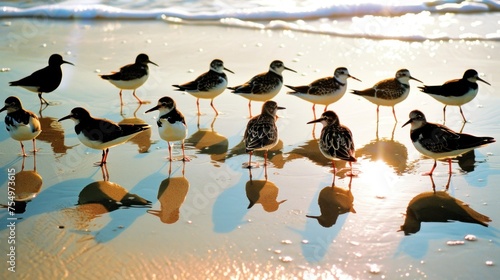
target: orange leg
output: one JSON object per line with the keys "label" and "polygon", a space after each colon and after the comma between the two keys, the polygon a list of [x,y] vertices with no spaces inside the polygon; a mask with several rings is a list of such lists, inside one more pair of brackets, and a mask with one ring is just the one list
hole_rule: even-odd
{"label": "orange leg", "polygon": [[25,153],[24,144],[20,141],[21,148],[22,152],[21,154],[23,157],[27,157],[27,154]]}
{"label": "orange leg", "polygon": [[199,117],[201,114],[199,104],[199,99],[198,97],[196,102],[197,108],[197,113]]}
{"label": "orange leg", "polygon": [[219,113],[213,104],[213,100],[212,98],[210,104],[213,109],[215,111],[216,117]]}
{"label": "orange leg", "polygon": [[145,102],[138,98],[136,94],[136,90],[133,91],[133,96],[138,100],[139,104],[145,104]]}

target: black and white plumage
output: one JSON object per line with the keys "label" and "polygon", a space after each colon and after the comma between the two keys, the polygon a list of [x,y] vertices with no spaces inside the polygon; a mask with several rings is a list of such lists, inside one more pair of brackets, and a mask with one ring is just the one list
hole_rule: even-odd
{"label": "black and white plumage", "polygon": [[210,68],[208,72],[204,73],[199,76],[193,81],[189,82],[179,85],[173,85],[177,91],[184,91],[192,95],[197,98],[197,105],[198,113],[200,116],[199,101],[200,98],[205,99],[211,99],[210,105],[218,116],[218,112],[213,103],[213,99],[222,93],[226,89],[228,82],[227,76],[224,72],[224,70],[234,74],[234,72],[224,67],[223,61],[219,59],[214,59],[210,64]]}
{"label": "black and white plumage", "polygon": [[445,82],[443,85],[429,86],[425,85],[418,88],[422,91],[445,105],[443,109],[444,120],[447,105],[454,106],[458,106],[464,122],[467,122],[462,110],[461,106],[469,102],[475,98],[478,92],[478,87],[477,80],[490,85],[489,83],[479,77],[477,71],[473,69],[466,70],[461,79],[456,79]]}
{"label": "black and white plumage", "polygon": [[278,129],[276,125],[276,114],[278,110],[286,109],[283,107],[279,107],[275,101],[270,100],[263,103],[261,114],[256,116],[249,120],[244,135],[245,148],[247,153],[249,153],[249,158],[248,167],[251,168],[251,158],[253,151],[260,150],[264,151],[265,162],[264,165],[267,166],[267,152],[278,143],[279,138],[278,135]]}
{"label": "black and white plumage", "polygon": [[149,74],[149,70],[148,63],[158,66],[157,64],[149,60],[149,56],[141,52],[136,58],[135,63],[126,65],[121,67],[119,71],[108,75],[100,75],[101,79],[107,80],[121,90],[119,91],[121,105],[123,105],[122,94],[122,90],[125,89],[133,90],[133,95],[138,101],[141,104],[146,103],[138,98],[136,94],[136,89],[143,85],[147,81]]}
{"label": "black and white plumage", "polygon": [[139,133],[150,128],[149,124],[118,124],[112,121],[104,119],[92,117],[86,109],[77,106],[76,108],[72,109],[70,114],[58,120],[60,122],[67,119],[72,119],[75,123],[74,129],[80,142],[86,146],[93,149],[102,150],[102,157],[101,162],[96,165],[103,166],[106,162],[109,151],[109,148],[124,143],[132,138]]}
{"label": "black and white plumage", "polygon": [[30,75],[17,81],[13,81],[8,84],[11,86],[19,86],[31,91],[37,93],[41,104],[50,104],[42,97],[42,93],[49,93],[57,89],[61,82],[62,78],[61,64],[68,64],[73,65],[72,63],[67,61],[63,60],[62,56],[58,54],[52,54],[49,58],[47,67],[41,69],[34,72]]}
{"label": "black and white plumage", "polygon": [[409,113],[410,118],[402,127],[411,124],[410,136],[414,146],[419,152],[426,156],[434,159],[434,165],[430,172],[429,172],[424,175],[431,175],[436,166],[436,161],[439,159],[448,159],[449,167],[449,171],[451,174],[451,159],[459,155],[493,142],[495,142],[495,139],[491,137],[479,137],[468,134],[455,132],[443,125],[427,122],[424,115],[421,111],[415,110]]}
{"label": "black and white plumage", "polygon": [[11,138],[20,142],[22,156],[25,157],[27,156],[22,141],[32,140],[33,146],[33,151],[36,152],[36,145],[35,138],[42,132],[39,118],[32,112],[24,109],[21,102],[18,98],[14,96],[9,96],[5,101],[5,106],[0,109],[0,112],[7,111],[7,114],[5,118],[5,122],[6,128]]}
{"label": "black and white plumage", "polygon": [[319,149],[324,156],[332,161],[332,165],[334,173],[332,186],[334,185],[336,172],[335,161],[338,160],[348,161],[351,168],[351,176],[352,174],[352,162],[356,162],[355,153],[355,148],[352,133],[349,128],[341,124],[340,123],[338,116],[334,111],[327,111],[322,114],[320,118],[309,122],[308,124],[320,122],[325,127],[323,127],[319,141]]}
{"label": "black and white plumage", "polygon": [[350,75],[347,68],[343,67],[338,67],[335,71],[333,76],[318,79],[305,86],[296,86],[284,85],[294,91],[289,92],[287,93],[313,103],[313,111],[315,114],[315,105],[318,104],[325,105],[324,111],[326,111],[329,105],[338,101],[344,96],[347,88],[347,79],[350,78],[360,81],[358,78]]}
{"label": "black and white plumage", "polygon": [[158,110],[159,112],[159,117],[157,123],[160,137],[168,143],[169,155],[169,160],[172,161],[172,148],[169,142],[177,141],[181,141],[182,154],[183,156],[182,160],[188,162],[189,158],[185,156],[184,141],[188,133],[188,129],[183,115],[176,107],[176,103],[171,97],[166,96],[159,99],[157,106],[153,107],[145,112],[147,113]]}
{"label": "black and white plumage", "polygon": [[282,73],[285,69],[293,72],[297,72],[296,71],[286,67],[282,61],[276,60],[270,64],[269,71],[264,73],[259,74],[250,79],[249,81],[241,85],[233,87],[228,87],[232,92],[241,96],[245,98],[249,99],[249,105],[250,118],[251,116],[251,101],[259,101],[264,102],[273,98],[278,94],[282,87],[283,83],[283,78]]}
{"label": "black and white plumage", "polygon": [[376,83],[373,87],[363,90],[354,90],[350,93],[363,97],[369,101],[377,105],[377,119],[378,121],[379,107],[382,106],[388,106],[392,107],[393,114],[397,123],[397,119],[394,107],[397,104],[405,100],[408,96],[410,91],[410,87],[409,80],[411,79],[416,81],[421,82],[421,81],[411,76],[409,70],[405,69],[401,69],[396,72],[395,78],[386,79]]}

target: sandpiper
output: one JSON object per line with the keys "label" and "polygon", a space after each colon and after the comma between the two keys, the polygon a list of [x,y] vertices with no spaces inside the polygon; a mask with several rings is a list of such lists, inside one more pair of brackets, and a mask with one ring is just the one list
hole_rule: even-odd
{"label": "sandpiper", "polygon": [[159,99],[157,106],[154,107],[146,111],[145,113],[151,112],[157,110],[159,111],[159,117],[157,123],[159,131],[160,137],[168,143],[169,155],[169,160],[172,161],[173,160],[172,153],[172,148],[170,142],[177,141],[181,141],[182,155],[182,161],[189,161],[189,158],[185,156],[184,141],[187,135],[188,131],[186,123],[183,115],[176,107],[176,103],[171,97],[166,96]]}
{"label": "sandpiper", "polygon": [[25,157],[27,156],[22,141],[32,140],[33,144],[33,152],[36,153],[36,146],[35,139],[41,132],[41,127],[39,119],[33,112],[24,109],[21,102],[18,98],[14,96],[9,96],[5,101],[5,106],[0,109],[0,112],[7,111],[7,114],[5,118],[5,122],[6,128],[9,133],[11,138],[20,142],[22,156]]}
{"label": "sandpiper", "polygon": [[278,110],[285,109],[284,107],[279,107],[275,101],[270,100],[263,103],[261,114],[256,116],[249,120],[244,134],[245,150],[249,155],[248,168],[251,168],[251,159],[253,151],[264,150],[264,160],[265,158],[264,166],[267,167],[267,156],[268,150],[272,148],[277,144],[279,139],[278,134],[278,129],[276,125],[276,114]]}
{"label": "sandpiper", "polygon": [[397,119],[395,111],[394,106],[399,103],[406,99],[410,91],[410,87],[409,82],[410,79],[420,82],[421,81],[411,76],[409,71],[406,69],[401,69],[396,72],[395,78],[391,78],[383,80],[377,83],[373,87],[363,90],[353,90],[351,93],[361,96],[365,98],[369,101],[377,105],[377,120],[378,122],[379,110],[379,106],[391,106],[394,117],[397,123]]}
{"label": "sandpiper", "polygon": [[350,75],[347,68],[343,67],[338,67],[335,71],[333,76],[318,79],[305,86],[296,86],[284,85],[293,90],[293,91],[287,93],[296,96],[302,99],[313,103],[313,112],[315,117],[315,105],[318,104],[325,105],[324,111],[326,111],[329,105],[337,101],[344,96],[347,88],[347,79],[352,78],[361,82],[358,78]]}
{"label": "sandpiper", "polygon": [[449,167],[449,172],[451,175],[451,159],[459,155],[493,142],[495,142],[495,139],[491,137],[479,137],[463,133],[459,133],[452,130],[443,125],[427,122],[423,113],[418,110],[413,110],[409,115],[410,119],[402,127],[411,124],[410,136],[414,146],[418,151],[424,155],[434,159],[434,164],[430,172],[423,174],[426,175],[432,175],[438,159],[448,159]]}
{"label": "sandpiper", "polygon": [[352,162],[356,162],[355,154],[355,150],[352,133],[349,128],[341,124],[340,123],[338,116],[334,111],[326,111],[318,119],[308,122],[308,124],[320,122],[324,126],[321,132],[319,143],[319,147],[322,154],[327,158],[332,161],[332,166],[334,175],[333,176],[332,186],[336,185],[335,184],[336,169],[335,162],[337,160],[343,160],[349,162],[351,170],[350,174],[352,177]]}
{"label": "sandpiper", "polygon": [[213,99],[222,93],[226,89],[228,81],[226,74],[225,75],[224,70],[234,74],[234,72],[224,67],[222,59],[215,59],[211,62],[209,71],[204,73],[199,76],[193,81],[180,85],[173,85],[177,91],[183,91],[187,92],[197,98],[197,105],[198,115],[200,115],[199,102],[199,98],[206,99],[211,99],[210,104],[214,111],[217,116],[218,112],[213,103]]}
{"label": "sandpiper", "polygon": [[157,64],[149,60],[148,55],[141,53],[136,58],[135,63],[126,65],[121,67],[119,71],[108,75],[100,75],[101,78],[107,80],[121,90],[119,91],[121,105],[123,105],[122,94],[122,89],[128,89],[133,90],[133,96],[137,99],[140,104],[146,103],[137,97],[136,93],[136,89],[143,85],[148,78],[149,74],[149,70],[148,63],[158,66]]}
{"label": "sandpiper", "polygon": [[263,102],[271,99],[277,95],[281,89],[283,82],[283,78],[282,73],[285,69],[293,72],[297,72],[296,71],[286,67],[282,61],[276,60],[270,64],[269,71],[264,73],[259,74],[250,79],[249,81],[241,85],[233,87],[228,87],[232,92],[248,99],[249,99],[249,107],[250,117],[252,117],[251,108],[251,101],[259,101]]}
{"label": "sandpiper", "polygon": [[81,107],[77,107],[72,109],[70,114],[58,120],[60,122],[67,119],[72,119],[75,123],[75,132],[81,143],[88,147],[93,149],[102,150],[102,155],[101,162],[95,165],[102,166],[107,163],[106,162],[109,151],[109,148],[126,142],[142,131],[150,128],[149,124],[118,124],[112,121],[104,119],[92,117],[88,111]]}
{"label": "sandpiper", "polygon": [[464,122],[467,122],[462,110],[461,106],[469,102],[476,97],[478,90],[477,80],[490,85],[489,83],[479,77],[477,71],[473,69],[468,69],[463,75],[462,79],[456,79],[445,82],[443,85],[429,86],[424,85],[424,86],[418,88],[423,92],[428,94],[432,97],[445,105],[443,109],[443,118],[446,119],[445,113],[447,105],[458,106]]}
{"label": "sandpiper", "polygon": [[62,71],[60,66],[63,64],[68,64],[73,65],[72,63],[67,61],[63,60],[62,56],[58,54],[53,54],[49,57],[48,66],[34,72],[30,75],[17,81],[13,81],[8,84],[11,86],[19,86],[31,91],[37,93],[40,100],[41,105],[45,104],[48,105],[50,104],[42,97],[42,93],[49,93],[55,90],[60,85],[62,78]]}

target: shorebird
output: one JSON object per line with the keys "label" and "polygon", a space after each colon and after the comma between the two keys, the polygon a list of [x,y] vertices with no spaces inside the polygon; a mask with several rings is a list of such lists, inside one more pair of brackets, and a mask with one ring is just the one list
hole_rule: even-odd
{"label": "shorebird", "polygon": [[27,156],[22,141],[32,140],[33,146],[33,152],[36,153],[36,145],[35,138],[42,132],[39,118],[32,112],[24,109],[21,102],[18,98],[14,96],[9,96],[5,101],[5,106],[0,109],[0,112],[7,111],[7,114],[5,118],[5,122],[6,128],[9,133],[11,138],[20,142],[22,156],[25,157]]}
{"label": "shorebird", "polygon": [[318,119],[308,122],[307,124],[315,123],[319,122],[323,124],[323,129],[322,129],[319,141],[319,148],[322,154],[327,158],[332,161],[333,177],[332,186],[336,185],[335,184],[336,169],[335,162],[337,160],[343,160],[349,163],[351,170],[351,177],[352,175],[352,162],[356,162],[355,154],[355,150],[352,133],[349,128],[341,124],[337,114],[332,111],[326,111]]}
{"label": "shorebird", "polygon": [[406,69],[401,69],[396,72],[395,78],[391,78],[383,80],[377,83],[373,87],[363,90],[353,90],[351,93],[361,96],[365,98],[369,101],[377,105],[377,123],[379,118],[379,106],[391,106],[394,117],[397,123],[397,119],[395,111],[394,106],[399,103],[406,99],[410,91],[410,87],[409,82],[410,79],[420,82],[421,81],[411,76],[409,71]]}
{"label": "shorebird", "polygon": [[137,97],[136,93],[136,89],[143,85],[148,78],[149,74],[149,70],[148,63],[158,66],[157,64],[149,60],[148,55],[141,53],[136,58],[135,63],[126,65],[121,67],[119,71],[108,75],[100,75],[101,79],[107,80],[121,90],[119,91],[121,105],[123,105],[122,94],[122,89],[129,89],[133,90],[133,96],[137,99],[140,104],[146,103]]}
{"label": "shorebird", "polygon": [[254,151],[264,150],[264,166],[267,167],[267,156],[268,150],[275,146],[278,142],[279,139],[278,134],[278,129],[276,125],[276,114],[278,110],[286,109],[283,107],[279,107],[275,101],[270,100],[263,103],[261,114],[256,116],[249,120],[244,134],[245,150],[249,155],[248,168],[251,168],[251,158]]}
{"label": "shorebird", "polygon": [[60,85],[62,78],[62,71],[60,66],[63,64],[68,64],[73,65],[73,63],[63,60],[62,56],[58,54],[52,54],[49,58],[47,67],[41,69],[34,72],[30,75],[17,81],[13,81],[8,84],[11,86],[19,86],[31,91],[37,93],[40,100],[41,105],[45,104],[48,105],[50,104],[42,97],[42,93],[49,93],[55,90]]}
{"label": "shorebird", "polygon": [[326,111],[329,105],[336,102],[344,96],[347,88],[347,79],[351,78],[361,82],[358,78],[350,75],[347,68],[343,67],[338,67],[335,71],[333,76],[318,79],[305,86],[296,86],[284,85],[294,91],[292,91],[287,93],[313,103],[312,109],[315,117],[315,108],[316,104],[325,105],[324,111]]}
{"label": "shorebird", "polygon": [[199,107],[199,99],[211,99],[210,104],[214,111],[217,116],[218,112],[213,103],[213,99],[222,93],[226,89],[228,81],[226,74],[225,75],[224,70],[234,74],[234,72],[224,67],[223,61],[219,59],[216,59],[211,62],[209,71],[204,73],[199,76],[193,81],[180,85],[173,85],[177,91],[184,91],[192,95],[197,98],[197,103],[198,115],[201,115]]}
{"label": "shorebird", "polygon": [[436,167],[436,161],[439,159],[448,159],[449,167],[449,172],[451,175],[451,159],[459,155],[493,142],[495,142],[495,139],[491,137],[479,137],[463,133],[459,133],[452,130],[443,125],[427,122],[423,112],[414,109],[409,115],[410,119],[402,127],[411,124],[410,136],[414,146],[419,152],[426,156],[434,159],[434,164],[430,172],[423,174],[426,175],[431,175]]}
{"label": "shorebird", "polygon": [[176,103],[171,97],[166,96],[159,99],[157,106],[154,107],[144,112],[147,113],[157,110],[159,111],[159,117],[157,123],[160,137],[168,143],[169,155],[169,160],[172,161],[172,148],[169,142],[177,141],[181,141],[182,155],[182,161],[189,161],[189,158],[185,156],[184,141],[187,135],[188,131],[186,123],[183,115],[176,107]]}
{"label": "shorebird", "polygon": [[93,149],[102,150],[102,155],[101,162],[96,164],[97,165],[102,167],[106,162],[109,151],[109,148],[126,142],[142,131],[150,128],[149,124],[118,124],[112,121],[104,119],[92,117],[86,109],[77,106],[76,108],[72,109],[70,114],[58,120],[60,122],[67,119],[72,119],[75,123],[75,132],[81,143],[88,147]]}
{"label": "shorebird", "polygon": [[249,81],[241,85],[233,87],[228,87],[228,89],[232,90],[232,93],[238,94],[243,97],[249,99],[248,108],[249,106],[250,117],[252,117],[251,108],[251,101],[259,101],[264,102],[273,98],[279,93],[283,84],[283,78],[282,73],[285,69],[293,72],[297,72],[296,71],[286,67],[282,61],[276,60],[270,64],[269,71],[264,73],[259,74],[250,79]]}
{"label": "shorebird", "polygon": [[446,118],[445,113],[447,105],[454,106],[458,106],[464,122],[466,122],[466,119],[463,113],[461,106],[469,102],[476,97],[478,90],[477,80],[490,85],[489,83],[479,77],[477,71],[473,69],[468,69],[463,75],[462,79],[456,79],[445,82],[443,85],[429,86],[423,85],[425,86],[418,87],[422,92],[426,93],[438,101],[444,104],[443,115],[444,121]]}

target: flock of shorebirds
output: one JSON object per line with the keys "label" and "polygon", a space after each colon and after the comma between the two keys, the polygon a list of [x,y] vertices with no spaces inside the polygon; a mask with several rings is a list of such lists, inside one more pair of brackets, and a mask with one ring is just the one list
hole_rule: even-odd
{"label": "flock of shorebirds", "polygon": [[[244,137],[246,151],[249,155],[249,162],[243,166],[252,168],[251,159],[253,151],[264,150],[264,165],[267,166],[267,151],[278,143],[278,130],[276,124],[276,114],[278,110],[285,109],[270,99],[276,96],[283,86],[282,71],[287,70],[296,72],[286,67],[282,61],[276,60],[270,64],[269,71],[255,76],[240,86],[228,87],[227,75],[223,71],[234,72],[224,67],[222,60],[216,59],[211,62],[209,71],[199,76],[193,81],[174,86],[175,90],[187,92],[197,98],[197,108],[200,115],[199,99],[210,99],[214,113],[219,114],[212,101],[226,89],[249,100],[250,119],[245,130]],[[316,104],[324,105],[325,109],[320,118],[314,120],[308,123],[322,123],[323,127],[319,141],[319,148],[322,154],[331,161],[334,172],[332,187],[335,183],[335,160],[344,160],[350,164],[352,174],[352,162],[356,161],[353,137],[349,128],[341,124],[336,113],[327,109],[328,105],[338,101],[346,92],[348,78],[360,80],[350,75],[346,67],[338,67],[333,76],[316,80],[307,85],[301,86],[284,85],[292,90],[288,93],[313,103],[313,112]],[[428,174],[432,175],[438,159],[448,159],[451,174],[451,159],[471,150],[496,141],[491,137],[479,137],[454,131],[442,125],[428,122],[422,112],[415,110],[409,114],[410,119],[402,126],[411,125],[410,137],[416,149],[424,155],[434,159],[434,165]],[[76,123],[74,128],[79,140],[88,147],[102,151],[102,157],[98,165],[102,166],[106,164],[109,148],[125,142],[142,131],[151,128],[146,124],[118,124],[108,120],[94,117],[85,108],[77,107],[59,121],[71,119]],[[459,106],[463,121],[467,121],[460,106],[472,100],[478,93],[478,81],[489,84],[478,76],[477,70],[469,69],[464,73],[462,78],[448,81],[441,85],[419,87],[421,91],[428,94],[444,104],[443,114],[448,106]],[[421,81],[411,76],[407,69],[397,70],[395,77],[386,79],[365,90],[354,90],[350,93],[360,96],[377,105],[377,120],[379,106],[391,106],[397,123],[394,106],[406,99],[410,91],[410,80]],[[36,114],[23,108],[20,100],[14,96],[5,99],[5,105],[0,111],[7,111],[5,125],[11,137],[21,143],[22,155],[26,156],[22,141],[32,140],[36,152],[35,138],[41,133],[42,128]],[[182,161],[190,160],[184,153],[184,140],[187,135],[187,126],[183,115],[176,107],[175,101],[169,95],[159,99],[157,105],[145,112],[160,111],[157,123],[160,137],[168,142],[170,161],[172,159],[171,141],[182,141]],[[20,86],[38,94],[41,105],[50,105],[41,95],[54,91],[59,85],[62,78],[61,64],[71,64],[57,54],[53,54],[49,59],[49,65],[17,81],[10,82],[10,86]],[[133,95],[140,104],[144,103],[135,93],[136,89],[145,83],[149,74],[148,64],[157,65],[145,54],[139,54],[134,63],[123,66],[115,73],[100,76],[120,89],[120,100],[123,105],[122,90],[133,90]],[[264,102],[260,116],[251,117],[251,101]]]}

